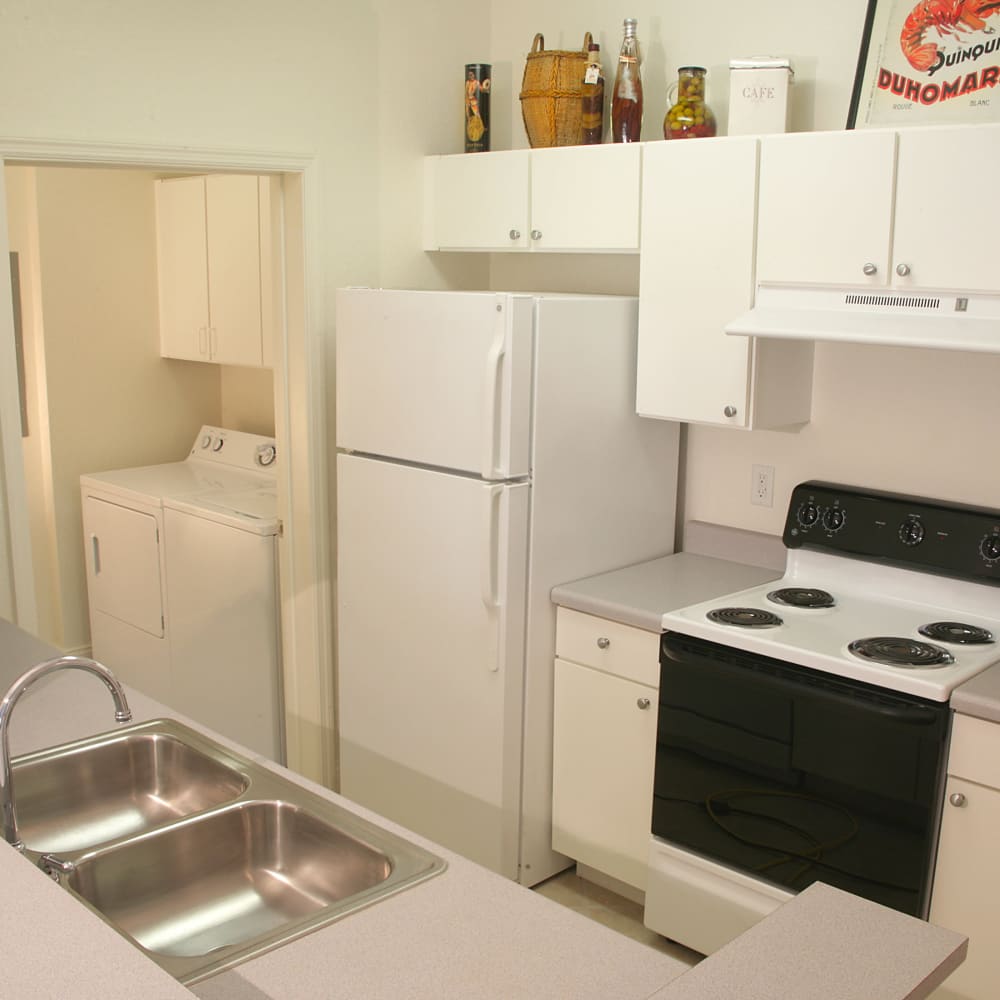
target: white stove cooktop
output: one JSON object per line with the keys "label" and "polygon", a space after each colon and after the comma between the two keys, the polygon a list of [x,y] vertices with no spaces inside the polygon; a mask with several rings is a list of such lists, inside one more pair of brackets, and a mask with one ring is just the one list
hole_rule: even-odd
{"label": "white stove cooktop", "polygon": [[[937,701],[947,701],[953,688],[1000,660],[1000,588],[830,554],[790,549],[785,574],[780,580],[672,611],[663,615],[662,628],[844,677]],[[945,649],[955,660],[951,664],[916,668],[886,665],[863,660],[847,650],[851,641],[875,636],[910,639]],[[921,626],[940,621],[958,622],[991,631],[994,642],[971,645],[925,638],[917,631]],[[707,618],[708,612],[725,607],[754,608],[775,613],[783,622],[775,627],[751,628],[716,623]],[[766,594],[788,586],[830,591],[836,602],[833,608],[811,609],[775,604]]]}

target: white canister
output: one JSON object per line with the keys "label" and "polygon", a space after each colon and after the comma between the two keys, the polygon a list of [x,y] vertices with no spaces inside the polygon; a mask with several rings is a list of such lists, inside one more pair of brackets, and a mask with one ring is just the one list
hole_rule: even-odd
{"label": "white canister", "polygon": [[730,60],[730,93],[728,135],[738,135],[779,133],[787,131],[789,107],[789,89],[794,75],[788,59],[777,57],[751,57]]}

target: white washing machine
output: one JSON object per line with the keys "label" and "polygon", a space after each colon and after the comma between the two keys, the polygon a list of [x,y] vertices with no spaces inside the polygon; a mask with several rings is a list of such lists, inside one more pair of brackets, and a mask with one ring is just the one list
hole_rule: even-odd
{"label": "white washing machine", "polygon": [[203,426],[185,461],[84,475],[81,484],[93,655],[136,688],[271,759],[284,760],[282,714],[277,555],[277,466],[275,444],[271,438]]}

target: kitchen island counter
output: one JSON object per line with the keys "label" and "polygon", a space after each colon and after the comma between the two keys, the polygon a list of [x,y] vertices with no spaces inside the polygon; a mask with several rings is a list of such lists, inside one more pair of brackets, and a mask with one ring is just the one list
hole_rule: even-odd
{"label": "kitchen island counter", "polygon": [[[328,1000],[335,998],[406,998],[410,1000],[572,998],[645,1000],[670,983],[670,997],[684,998],[686,966],[440,848],[287,771],[293,780],[424,846],[448,861],[446,872],[186,990],[11,848],[0,844],[0,864],[4,887],[3,928],[6,947],[0,994],[21,1000],[57,996],[85,1000],[116,1000],[143,996],[158,1000],[198,996],[206,1000]],[[14,754],[114,729],[111,698],[98,680],[79,671],[66,671],[43,679],[25,694],[12,714],[10,737]],[[960,960],[965,946],[962,937],[857,900],[877,926],[901,942],[908,992],[881,992],[871,976],[862,977],[869,992],[830,992],[840,1000],[865,1000],[874,994],[890,1000],[916,1000]],[[5,688],[20,672],[54,652],[0,619],[0,682]],[[773,940],[768,932],[769,919],[755,929],[759,947],[771,940],[777,954],[791,957],[804,980],[813,977],[814,959],[795,939],[803,920],[775,921]],[[805,892],[786,906],[800,908],[827,953],[841,949],[844,913],[837,909],[825,925],[824,910]],[[752,995],[733,991],[729,983],[733,971],[713,956],[694,968],[699,980],[691,980],[690,998]],[[135,720],[176,715],[137,692],[128,692]],[[744,985],[756,980],[752,964],[739,978]],[[850,910],[854,897],[841,902]]]}

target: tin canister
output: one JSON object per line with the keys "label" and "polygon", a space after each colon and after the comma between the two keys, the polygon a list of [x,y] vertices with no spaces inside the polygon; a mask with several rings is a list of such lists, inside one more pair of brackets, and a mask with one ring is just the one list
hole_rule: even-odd
{"label": "tin canister", "polygon": [[491,65],[479,63],[465,65],[465,153],[490,151],[490,111]]}
{"label": "tin canister", "polygon": [[787,131],[789,111],[789,88],[794,78],[789,60],[781,57],[752,57],[730,60],[730,96],[728,134],[732,136],[738,135],[783,133]]}

